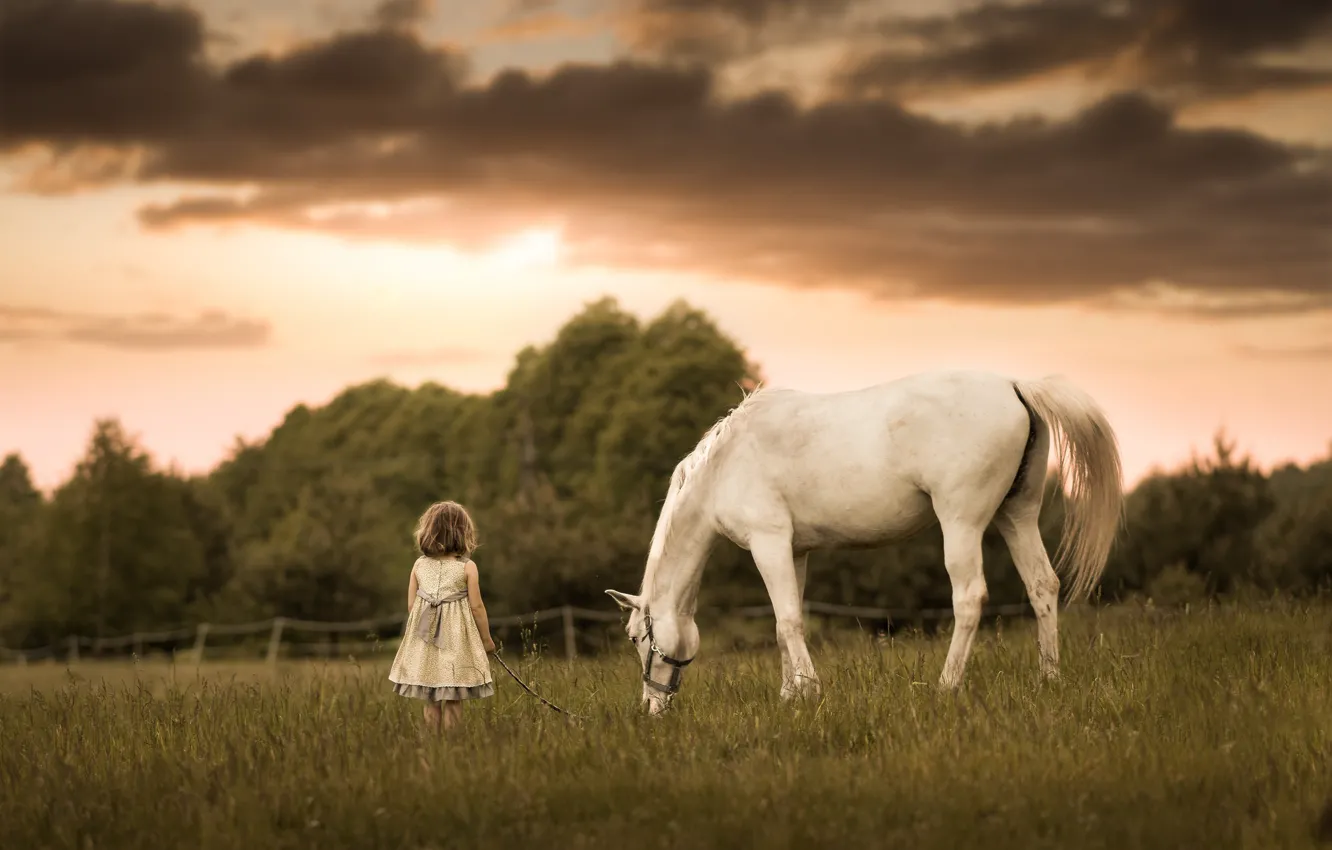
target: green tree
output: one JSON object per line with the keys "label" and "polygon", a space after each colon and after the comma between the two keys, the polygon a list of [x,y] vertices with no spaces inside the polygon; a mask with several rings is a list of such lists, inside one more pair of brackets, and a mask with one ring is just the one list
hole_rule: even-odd
{"label": "green tree", "polygon": [[[493,597],[508,609],[522,610],[564,603],[601,605],[606,584],[631,580],[642,568],[660,501],[675,463],[688,452],[711,424],[741,398],[737,384],[749,377],[749,367],[738,347],[701,314],[679,303],[643,329],[610,298],[592,303],[565,325],[550,344],[521,351],[504,389],[490,397],[489,435],[478,435],[477,452],[486,456],[491,489],[475,505],[485,544],[477,560],[492,578]],[[638,406],[655,392],[670,393],[652,410]]]}
{"label": "green tree", "polygon": [[740,348],[703,313],[679,301],[650,323],[636,344],[621,355],[623,360],[606,370],[604,382],[589,393],[591,403],[603,408],[595,456],[595,477],[591,482],[593,500],[603,504],[626,505],[651,512],[664,496],[674,467],[697,443],[708,429],[742,399],[741,387],[755,383],[755,371]]}
{"label": "green tree", "polygon": [[[761,376],[739,345],[703,313],[680,301],[643,323],[608,298],[587,304],[547,342],[520,351],[501,390],[467,395],[430,382],[410,390],[382,379],[352,386],[321,407],[297,405],[264,440],[237,441],[229,457],[205,478],[187,478],[155,469],[149,456],[113,421],[99,422],[75,474],[44,502],[17,456],[0,462],[0,627],[6,640],[44,643],[72,632],[109,635],[206,619],[223,622],[279,614],[310,619],[362,619],[398,609],[412,559],[411,529],[422,510],[439,498],[467,503],[480,527],[483,548],[476,554],[495,611],[521,611],[561,604],[604,605],[601,589],[637,582],[672,469]],[[1264,477],[1222,434],[1212,457],[1148,478],[1128,498],[1128,525],[1114,551],[1104,585],[1108,597],[1145,591],[1228,593],[1243,585],[1306,593],[1332,582],[1332,458],[1307,469],[1289,466]],[[936,524],[910,539],[874,550],[814,552],[810,564],[808,597],[887,607],[946,607],[951,597]],[[703,606],[765,602],[766,594],[749,555],[724,541],[714,551],[700,601]],[[1022,601],[1026,594],[1001,537],[991,529],[984,538],[987,581],[994,602]],[[1049,550],[1057,547],[1063,499],[1051,483],[1042,515],[1042,533]]]}
{"label": "green tree", "polygon": [[1219,433],[1214,442],[1214,458],[1197,458],[1174,475],[1158,474],[1148,478],[1128,497],[1126,509],[1128,533],[1112,555],[1106,578],[1107,588],[1119,594],[1146,589],[1155,575],[1173,565],[1202,578],[1209,594],[1225,594],[1242,582],[1254,580],[1258,564],[1258,529],[1276,507],[1267,478],[1245,457],[1237,457],[1234,443]]}
{"label": "green tree", "polygon": [[17,454],[8,454],[0,464],[0,641],[18,643],[24,638],[18,620],[20,612],[16,606],[16,593],[21,598],[20,585],[35,573],[35,548],[37,544],[37,527],[44,504],[41,494],[33,485],[28,467]]}
{"label": "green tree", "polygon": [[252,616],[281,616],[322,621],[346,621],[378,617],[403,605],[412,558],[410,521],[392,507],[369,476],[334,473],[316,484],[304,484],[297,493],[294,508],[282,515],[265,538],[251,543],[242,553],[232,597]]}
{"label": "green tree", "polygon": [[153,469],[151,459],[114,419],[97,421],[88,448],[70,480],[56,491],[40,525],[37,564],[22,585],[22,615],[31,639],[46,642],[71,632],[96,637],[162,628],[190,619],[191,607],[226,580],[229,570],[225,528],[207,497],[191,482]]}
{"label": "green tree", "polygon": [[1271,481],[1276,507],[1259,532],[1259,557],[1260,573],[1253,582],[1264,590],[1306,593],[1332,587],[1332,452],[1327,459],[1310,465],[1306,470],[1291,463],[1273,471]]}
{"label": "green tree", "polygon": [[577,416],[591,406],[590,394],[619,375],[615,365],[640,341],[641,333],[637,319],[623,311],[613,298],[604,298],[588,305],[561,328],[552,342],[543,348],[530,348],[521,353],[504,389],[497,398],[498,403],[509,410],[514,430],[513,443],[525,474],[544,477],[563,499],[575,494],[595,453],[598,428],[591,428]]}

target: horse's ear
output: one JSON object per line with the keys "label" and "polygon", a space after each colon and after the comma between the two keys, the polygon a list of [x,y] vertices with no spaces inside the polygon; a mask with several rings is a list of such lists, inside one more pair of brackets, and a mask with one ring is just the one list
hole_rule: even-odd
{"label": "horse's ear", "polygon": [[604,592],[617,602],[621,609],[630,610],[637,610],[641,609],[642,601],[640,597],[628,594],[612,589],[608,589]]}

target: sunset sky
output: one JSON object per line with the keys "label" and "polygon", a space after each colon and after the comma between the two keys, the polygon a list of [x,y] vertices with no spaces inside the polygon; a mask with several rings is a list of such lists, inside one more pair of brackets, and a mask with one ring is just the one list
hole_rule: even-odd
{"label": "sunset sky", "polygon": [[261,437],[297,402],[323,403],[348,384],[381,376],[482,392],[500,386],[519,348],[546,340],[586,302],[608,293],[645,318],[681,297],[708,312],[761,363],[770,383],[820,391],[850,389],[937,367],[981,367],[1021,377],[1063,372],[1101,400],[1118,429],[1129,479],[1206,449],[1221,426],[1263,465],[1326,456],[1332,439],[1332,0],[1050,0],[982,4],[934,0],[198,0],[188,6],[95,0],[5,0],[0,9],[0,453],[20,451],[44,488],[68,476],[98,416],[118,416],[162,462],[201,472],[224,456],[236,436]]}

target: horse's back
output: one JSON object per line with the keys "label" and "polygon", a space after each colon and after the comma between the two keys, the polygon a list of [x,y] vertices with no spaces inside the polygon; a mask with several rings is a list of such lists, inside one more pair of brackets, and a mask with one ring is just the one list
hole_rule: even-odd
{"label": "horse's back", "polygon": [[[789,513],[796,536],[809,546],[872,545],[916,531],[933,520],[933,503],[940,495],[982,487],[1006,492],[1021,461],[1030,422],[1010,379],[986,372],[955,371],[923,373],[854,391],[830,393],[769,390],[746,418],[741,443],[728,466],[729,502],[742,495],[753,503],[766,493]],[[988,493],[975,496],[982,502]]]}
{"label": "horse's back", "polygon": [[923,373],[857,390],[829,393],[813,393],[783,389],[765,391],[766,397],[746,424],[752,439],[785,456],[812,455],[806,459],[854,457],[845,452],[828,452],[834,446],[855,445],[863,450],[875,446],[907,453],[883,458],[896,464],[934,448],[956,449],[959,440],[978,439],[983,442],[1019,433],[1025,443],[1027,418],[1011,379],[985,372],[956,370]]}

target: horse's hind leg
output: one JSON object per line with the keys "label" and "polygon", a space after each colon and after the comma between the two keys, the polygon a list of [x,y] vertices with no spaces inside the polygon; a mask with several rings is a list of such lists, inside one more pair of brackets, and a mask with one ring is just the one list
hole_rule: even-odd
{"label": "horse's hind leg", "polygon": [[943,689],[953,689],[960,686],[988,593],[982,565],[982,541],[983,525],[971,522],[941,520],[944,539],[944,554],[945,564],[952,586],[954,625],[948,653],[939,684]]}
{"label": "horse's hind leg", "polygon": [[[806,582],[808,559],[808,553],[794,553],[793,564],[795,571],[798,597],[801,603],[803,617],[803,605]],[[791,654],[784,643],[779,643],[782,667],[782,677],[784,683],[792,680],[794,670],[792,663]]]}
{"label": "horse's hind leg", "polygon": [[1059,672],[1059,652],[1057,618],[1057,607],[1060,581],[1052,567],[1038,525],[1040,502],[1036,501],[1034,508],[1028,503],[1018,503],[1001,510],[995,518],[995,524],[1004,538],[1027,591],[1037,621],[1038,641],[1041,671],[1048,678],[1056,678]]}
{"label": "horse's hind leg", "polygon": [[749,548],[768,591],[776,618],[776,634],[783,660],[783,679],[781,694],[785,700],[798,695],[818,695],[820,684],[805,642],[802,611],[802,597],[805,563],[803,554],[798,561],[793,554],[789,535],[765,535],[752,538]]}

